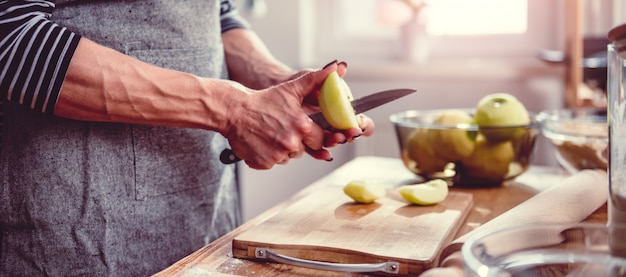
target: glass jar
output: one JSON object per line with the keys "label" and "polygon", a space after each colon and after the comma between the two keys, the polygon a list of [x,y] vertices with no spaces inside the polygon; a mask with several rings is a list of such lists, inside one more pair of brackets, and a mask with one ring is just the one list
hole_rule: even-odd
{"label": "glass jar", "polygon": [[608,224],[610,235],[610,241],[609,243],[612,254],[617,256],[626,257],[626,137],[626,24],[615,27],[611,30],[608,35],[610,42],[608,46],[608,78],[607,82],[608,103],[609,143],[610,152],[609,157],[609,175]]}

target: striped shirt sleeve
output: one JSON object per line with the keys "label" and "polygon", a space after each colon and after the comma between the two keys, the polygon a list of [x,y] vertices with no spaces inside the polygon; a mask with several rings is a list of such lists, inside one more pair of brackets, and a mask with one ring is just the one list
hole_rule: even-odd
{"label": "striped shirt sleeve", "polygon": [[49,20],[55,3],[48,1],[32,1],[0,1],[0,101],[8,101],[18,103],[44,113],[52,113],[62,86],[69,64],[80,39],[77,35]]}
{"label": "striped shirt sleeve", "polygon": [[231,0],[221,0],[220,4],[221,8],[220,7],[220,12],[221,32],[223,33],[229,30],[237,28],[249,28],[248,22],[239,15],[237,7],[235,3]]}

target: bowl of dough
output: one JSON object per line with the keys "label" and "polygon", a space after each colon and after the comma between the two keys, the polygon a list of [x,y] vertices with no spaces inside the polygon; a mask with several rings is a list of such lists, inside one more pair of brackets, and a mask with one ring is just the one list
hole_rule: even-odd
{"label": "bowl of dough", "polygon": [[572,108],[568,109],[558,109],[542,111],[536,116],[541,125],[541,132],[551,143],[556,159],[561,166],[571,173],[586,169],[601,169],[606,170],[608,166],[608,131],[607,112],[606,108]]}
{"label": "bowl of dough", "polygon": [[445,179],[451,186],[476,187],[497,186],[522,174],[529,168],[540,129],[534,113],[528,112],[522,103],[513,95],[506,93],[495,93],[484,96],[475,107],[469,108],[410,110],[392,114],[390,120],[394,126],[402,161],[407,169],[424,179]]}

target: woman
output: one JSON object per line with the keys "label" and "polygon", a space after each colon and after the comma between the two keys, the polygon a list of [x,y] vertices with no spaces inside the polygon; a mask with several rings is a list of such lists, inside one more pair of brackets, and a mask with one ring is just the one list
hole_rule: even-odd
{"label": "woman", "polygon": [[240,222],[235,166],[221,165],[218,156],[228,146],[252,168],[266,169],[307,153],[316,159],[332,161],[332,155],[326,149],[364,134],[371,135],[375,127],[369,118],[361,116],[361,129],[333,132],[323,130],[309,120],[306,115],[316,110],[315,96],[326,75],[336,70],[345,75],[345,63],[333,63],[321,70],[296,72],[276,60],[240,17],[231,1],[169,0],[129,1],[0,1],[0,94],[4,103],[4,124],[0,157],[0,276],[103,276],[143,276],[155,273],[236,227]]}

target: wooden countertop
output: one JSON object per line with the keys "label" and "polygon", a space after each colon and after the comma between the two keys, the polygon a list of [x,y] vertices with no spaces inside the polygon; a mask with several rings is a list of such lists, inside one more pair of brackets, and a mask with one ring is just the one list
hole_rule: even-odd
{"label": "wooden countertop", "polygon": [[[296,202],[312,192],[327,186],[343,186],[348,182],[354,179],[377,178],[384,182],[399,185],[413,183],[419,180],[415,175],[407,170],[399,159],[376,157],[359,157],[338,168],[334,171],[308,186],[290,198],[242,225],[228,234],[205,246],[153,276],[369,276],[364,274],[324,271],[268,262],[251,261],[232,257],[231,245],[233,239],[250,228],[273,216],[286,207]],[[531,166],[528,171],[514,180],[506,183],[502,187],[491,188],[467,189],[451,188],[451,190],[468,192],[473,195],[473,207],[457,234],[457,237],[470,231],[569,176],[564,170],[554,167]],[[607,223],[607,208],[605,204],[588,217],[584,222],[595,223]]]}

